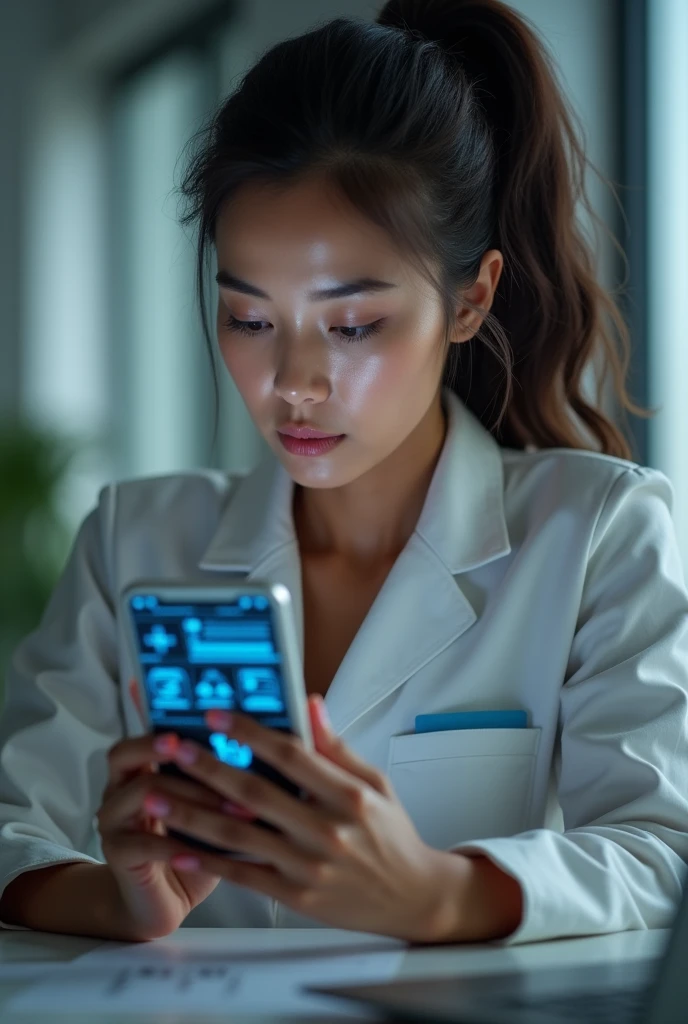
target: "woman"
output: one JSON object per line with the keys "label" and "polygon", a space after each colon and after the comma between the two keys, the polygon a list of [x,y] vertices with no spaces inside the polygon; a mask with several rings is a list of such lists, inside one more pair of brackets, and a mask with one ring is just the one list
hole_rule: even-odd
{"label": "woman", "polygon": [[[340,18],[266,52],[215,116],[182,184],[190,205],[183,222],[199,221],[198,282],[202,315],[205,257],[214,245],[218,270],[217,342],[225,364],[272,453],[243,479],[208,470],[112,483],[86,518],[42,621],[13,654],[2,730],[0,916],[5,925],[136,940],[165,935],[180,925],[326,925],[365,930],[419,942],[503,939],[509,942],[669,925],[679,895],[688,848],[688,599],[671,518],[672,486],[662,473],[634,463],[622,434],[581,393],[582,374],[599,341],[622,407],[635,412],[603,314],[610,314],[627,346],[624,324],[612,300],[593,279],[593,261],[574,220],[585,160],[543,47],[523,20],[497,0],[389,0],[374,25]],[[310,791],[306,804],[184,742],[137,735],[135,699],[115,611],[119,591],[136,578],[222,581],[224,573],[285,582],[294,596],[317,752],[236,716],[208,718]],[[414,731],[416,715],[509,709],[527,713],[526,727]],[[168,837],[165,825],[262,856],[265,864],[227,862]],[[172,759],[194,778],[191,784],[158,775],[152,766]],[[269,833],[251,823],[256,814],[280,827]],[[314,431],[330,436],[323,444],[303,442]]]}

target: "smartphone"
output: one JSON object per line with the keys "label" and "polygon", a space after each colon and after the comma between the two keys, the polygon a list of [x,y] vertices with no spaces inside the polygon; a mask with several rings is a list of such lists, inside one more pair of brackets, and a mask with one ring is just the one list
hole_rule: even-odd
{"label": "smartphone", "polygon": [[[196,586],[140,580],[125,588],[120,595],[121,610],[149,730],[155,733],[174,732],[210,748],[218,758],[234,767],[262,775],[300,799],[306,794],[279,772],[255,756],[250,748],[225,735],[210,731],[203,716],[211,707],[237,711],[254,718],[264,726],[297,735],[308,749],[313,748],[305,688],[289,590],[283,584],[255,581],[238,585],[216,584]],[[255,858],[215,846],[191,836],[169,830],[190,846],[244,859]],[[161,764],[161,773],[188,777],[176,764]],[[252,823],[276,831],[269,823],[259,820]]]}

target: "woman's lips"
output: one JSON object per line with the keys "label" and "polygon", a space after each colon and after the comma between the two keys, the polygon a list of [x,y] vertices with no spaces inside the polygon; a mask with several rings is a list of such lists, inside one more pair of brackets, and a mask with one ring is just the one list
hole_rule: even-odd
{"label": "woman's lips", "polygon": [[277,428],[278,432],[301,439],[317,439],[341,436],[331,432],[321,430],[305,423],[286,422]]}
{"label": "woman's lips", "polygon": [[278,430],[278,436],[284,448],[292,454],[304,456],[317,456],[325,454],[330,451],[340,443],[346,435],[329,435],[322,437],[296,437]]}

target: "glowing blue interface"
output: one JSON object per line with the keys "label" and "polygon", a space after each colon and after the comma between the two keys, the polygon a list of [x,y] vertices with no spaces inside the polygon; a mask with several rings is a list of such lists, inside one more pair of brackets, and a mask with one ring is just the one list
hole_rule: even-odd
{"label": "glowing blue interface", "polygon": [[[178,604],[149,595],[136,595],[129,598],[142,670],[147,691],[150,717],[153,727],[204,726],[204,711],[211,708],[236,709],[259,719],[266,725],[278,728],[290,728],[284,693],[280,654],[275,639],[271,606],[266,597],[253,595],[242,595],[232,602],[198,602]],[[220,758],[246,768],[242,761],[251,753],[226,737],[212,734],[210,740]]]}

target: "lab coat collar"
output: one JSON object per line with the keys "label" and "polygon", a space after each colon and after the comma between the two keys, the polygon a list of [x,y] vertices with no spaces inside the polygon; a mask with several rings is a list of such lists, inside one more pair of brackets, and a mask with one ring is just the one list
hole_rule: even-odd
{"label": "lab coat collar", "polygon": [[[416,528],[395,564],[340,666],[326,697],[333,726],[339,733],[410,677],[421,666],[447,646],[476,620],[476,613],[454,577],[511,552],[503,504],[503,467],[499,444],[454,392],[444,387],[442,395],[448,419],[446,436]],[[253,472],[237,480],[231,490],[229,502],[199,563],[199,569],[243,573],[248,580],[259,579],[285,583],[292,595],[299,643],[303,657],[303,623],[301,565],[292,514],[293,480],[272,452]],[[397,644],[380,643],[380,637],[398,635],[406,640]]]}
{"label": "lab coat collar", "polygon": [[[443,397],[448,419],[447,435],[415,530],[455,576],[510,552],[503,502],[503,469],[500,449],[493,437],[453,391],[444,388]],[[271,452],[252,473],[238,479],[230,495],[230,501],[199,563],[200,568],[251,572],[285,545],[296,543],[292,512],[293,480]]]}

